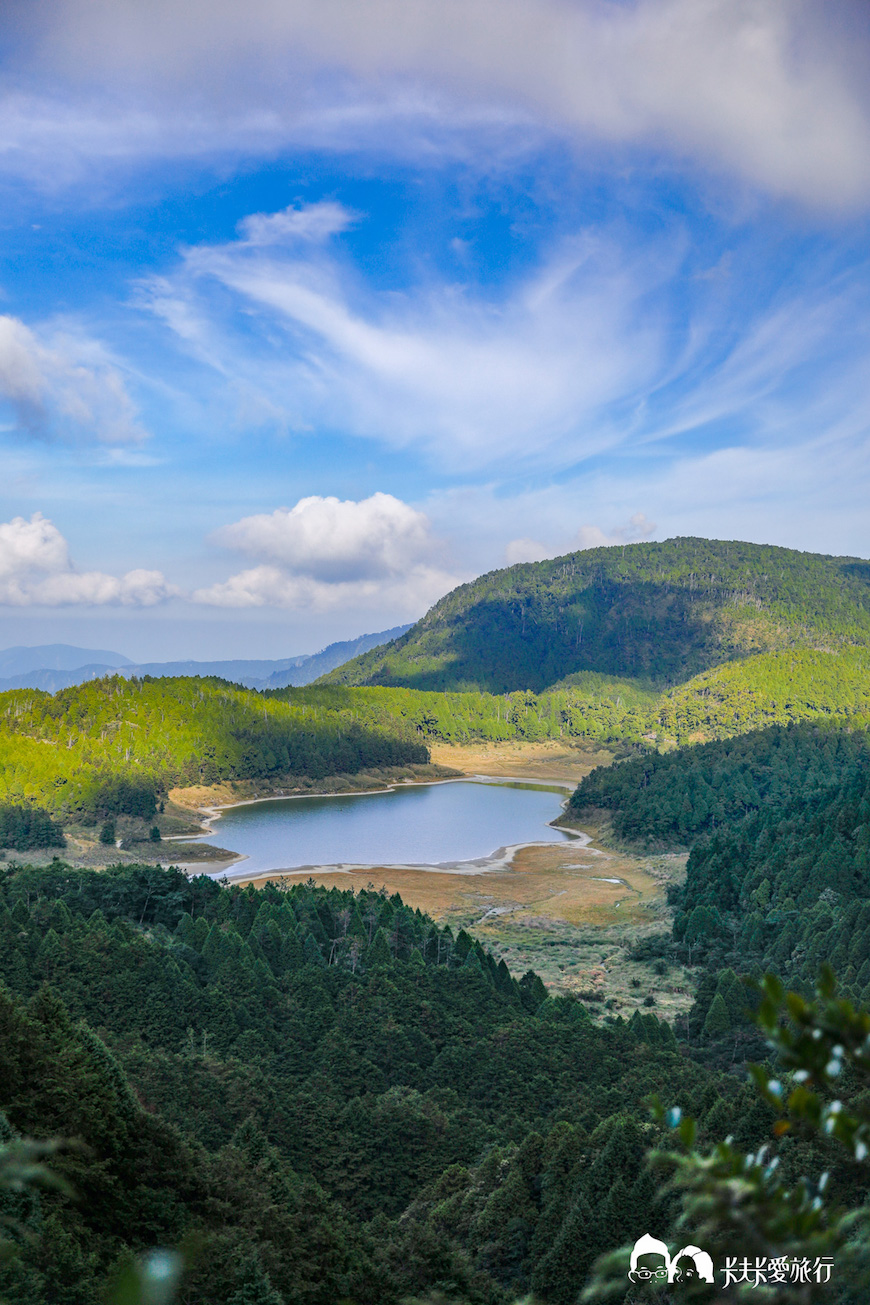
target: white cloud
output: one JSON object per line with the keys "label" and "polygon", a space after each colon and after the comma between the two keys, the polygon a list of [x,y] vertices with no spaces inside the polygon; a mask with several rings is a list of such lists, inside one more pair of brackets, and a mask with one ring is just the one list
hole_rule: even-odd
{"label": "white cloud", "polygon": [[378,493],[358,502],[312,496],[301,500],[292,508],[245,518],[218,531],[216,542],[260,560],[261,564],[232,576],[226,581],[194,592],[194,602],[227,607],[275,606],[323,611],[342,606],[374,606],[419,613],[460,581],[437,564],[438,543],[432,539],[428,519],[420,512],[390,494]]}
{"label": "white cloud", "polygon": [[574,535],[567,537],[563,536],[549,546],[535,539],[521,538],[510,540],[505,547],[505,559],[508,566],[518,563],[539,561],[563,555],[570,552],[603,546],[636,542],[649,538],[657,530],[656,523],[648,520],[644,513],[636,511],[626,523],[606,531],[596,525],[588,524],[581,525]]}
{"label": "white cloud", "polygon": [[[116,0],[49,0],[27,12],[17,5],[11,17],[19,77],[65,84],[91,108],[95,89],[111,96],[111,108],[93,130],[97,150],[125,152],[111,133],[126,100],[159,105],[167,149],[176,152],[165,129],[170,119],[181,125],[187,149],[228,147],[237,148],[246,134],[254,148],[273,150],[281,139],[298,136],[301,119],[330,104],[353,130],[351,104],[391,89],[396,100],[408,100],[409,86],[468,104],[524,107],[546,127],[572,133],[581,145],[591,140],[660,147],[736,173],[775,193],[823,205],[863,204],[870,193],[870,125],[861,81],[866,63],[866,32],[843,5],[832,23],[830,6],[819,0],[573,0],[370,0],[359,6],[344,0],[184,0],[153,0],[147,5],[119,5]],[[6,139],[14,163],[20,132],[34,146],[33,124],[19,112]],[[130,111],[128,152],[155,127]],[[391,134],[381,128],[379,146],[384,149]]]}
{"label": "white cloud", "polygon": [[[241,392],[253,392],[285,414],[286,424],[300,429],[322,423],[399,447],[420,442],[435,460],[467,469],[495,460],[568,460],[607,448],[622,436],[601,414],[614,400],[629,401],[651,383],[660,367],[666,326],[642,311],[642,303],[668,275],[678,254],[674,247],[628,252],[587,232],[565,243],[521,282],[504,290],[502,299],[485,301],[470,288],[444,284],[402,294],[368,292],[336,254],[300,239],[297,223],[335,231],[340,217],[330,204],[294,210],[292,224],[274,230],[283,235],[283,247],[266,251],[246,241],[187,249],[180,272],[144,286],[144,300],[193,354],[229,378]],[[227,295],[214,296],[216,285],[236,293],[257,338],[220,332]]]}
{"label": "white cloud", "polygon": [[158,571],[133,570],[120,577],[96,571],[77,571],[70,558],[67,542],[54,524],[37,512],[28,520],[20,516],[0,525],[0,603],[16,607],[81,605],[102,606],[107,604],[146,607],[160,603],[177,592]]}
{"label": "white cloud", "polygon": [[54,435],[70,440],[91,439],[110,445],[137,443],[146,438],[117,365],[106,354],[102,346],[66,325],[55,326],[43,339],[16,317],[0,314],[0,398],[12,406],[20,426],[32,433]]}
{"label": "white cloud", "polygon": [[226,581],[195,591],[192,596],[194,601],[205,605],[230,608],[275,607],[319,613],[343,609],[369,610],[394,613],[417,619],[437,600],[467,577],[459,577],[426,565],[411,566],[403,575],[395,575],[379,580],[362,580],[343,582],[325,582],[292,574],[278,567],[264,565],[235,574]]}
{"label": "white cloud", "polygon": [[635,512],[629,521],[606,532],[596,525],[585,524],[581,526],[567,548],[559,551],[565,552],[641,541],[650,537],[657,529],[656,523],[648,520],[643,512]]}
{"label": "white cloud", "polygon": [[347,229],[353,222],[353,215],[343,206],[335,202],[326,201],[315,204],[292,206],[273,214],[257,213],[244,218],[238,227],[248,247],[281,245],[296,241],[321,243],[330,237]]}
{"label": "white cloud", "polygon": [[505,547],[505,561],[508,566],[523,563],[541,561],[555,555],[545,544],[531,538],[521,537],[509,541]]}
{"label": "white cloud", "polygon": [[292,509],[281,508],[272,513],[251,516],[218,531],[216,541],[246,554],[282,564],[292,573],[331,583],[350,580],[375,579],[403,573],[433,549],[426,516],[390,494],[378,493],[360,501],[342,501],[334,497],[303,497]]}

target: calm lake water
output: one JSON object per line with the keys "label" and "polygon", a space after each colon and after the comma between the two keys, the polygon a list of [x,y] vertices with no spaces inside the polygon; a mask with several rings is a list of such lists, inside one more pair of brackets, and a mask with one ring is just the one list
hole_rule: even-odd
{"label": "calm lake water", "polygon": [[547,823],[559,815],[566,790],[537,785],[461,781],[442,784],[405,786],[383,793],[269,800],[225,810],[214,825],[215,842],[250,858],[237,868],[247,873],[302,866],[347,863],[367,865],[422,864],[472,860],[490,855],[502,847],[529,842],[562,842],[569,836]]}

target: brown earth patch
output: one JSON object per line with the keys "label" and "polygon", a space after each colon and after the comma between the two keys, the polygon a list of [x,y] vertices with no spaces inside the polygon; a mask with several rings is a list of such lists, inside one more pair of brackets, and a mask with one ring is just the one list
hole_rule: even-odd
{"label": "brown earth patch", "polygon": [[457,778],[457,772],[443,765],[434,763],[382,768],[350,774],[342,774],[315,781],[295,776],[279,777],[273,780],[245,781],[225,781],[212,785],[198,785],[175,788],[169,791],[169,798],[176,807],[186,811],[200,811],[209,808],[274,797],[362,792],[383,790],[397,783],[424,783],[446,778]]}
{"label": "brown earth patch", "polygon": [[576,783],[597,766],[612,764],[613,752],[590,745],[573,744],[560,739],[529,743],[513,741],[456,745],[444,743],[433,743],[430,748],[433,763],[454,768],[469,774],[560,780]]}

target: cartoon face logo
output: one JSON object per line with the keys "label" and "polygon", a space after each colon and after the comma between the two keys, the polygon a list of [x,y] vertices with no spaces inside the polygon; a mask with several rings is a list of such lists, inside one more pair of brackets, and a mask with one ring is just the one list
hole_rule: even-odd
{"label": "cartoon face logo", "polygon": [[670,1255],[666,1244],[648,1235],[644,1235],[635,1243],[631,1255],[629,1278],[632,1282],[646,1282],[665,1283],[670,1281],[671,1265]]}
{"label": "cartoon face logo", "polygon": [[690,1245],[681,1249],[672,1260],[666,1244],[648,1235],[643,1235],[635,1244],[632,1250],[628,1277],[632,1282],[657,1284],[702,1281],[712,1284],[714,1280],[712,1259],[708,1253],[695,1246]]}
{"label": "cartoon face logo", "polygon": [[702,1281],[712,1284],[714,1280],[712,1259],[708,1253],[695,1246],[687,1246],[678,1252],[671,1265],[671,1282],[683,1282]]}

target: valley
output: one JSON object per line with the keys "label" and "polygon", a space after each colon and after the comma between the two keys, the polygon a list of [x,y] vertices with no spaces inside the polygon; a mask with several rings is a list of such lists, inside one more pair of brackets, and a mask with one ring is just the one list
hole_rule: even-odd
{"label": "valley", "polygon": [[[777,974],[826,1061],[818,1082],[870,1028],[870,588],[866,563],[741,544],[680,540],[607,549],[493,573],[452,593],[407,632],[311,685],[253,690],[215,677],[101,678],[51,694],[29,687],[0,694],[0,1015],[0,1123],[14,1137],[75,1137],[87,1151],[52,1154],[52,1165],[86,1199],[74,1206],[56,1189],[29,1219],[20,1257],[0,1261],[0,1294],[33,1305],[56,1299],[92,1305],[130,1249],[195,1244],[205,1249],[184,1267],[186,1298],[198,1305],[454,1302],[458,1305],[577,1304],[579,1287],[636,1234],[634,1218],[674,1241],[693,1208],[685,1195],[661,1199],[649,1156],[668,1139],[648,1107],[654,1094],[698,1121],[683,1130],[703,1201],[772,1145],[785,1162],[758,1181],[800,1183],[820,1159],[811,1121],[791,1131],[794,1100],[747,1082],[747,1066],[779,1053],[775,1086],[806,1053],[789,1050],[776,979],[760,1007],[757,984]],[[825,1152],[832,1220],[863,1207],[870,1187],[862,1166]],[[864,1130],[865,1062],[836,1084],[838,1106]],[[766,1253],[781,1250],[781,1222],[763,1232]],[[766,1197],[750,1196],[753,1220],[765,1230]]]}

